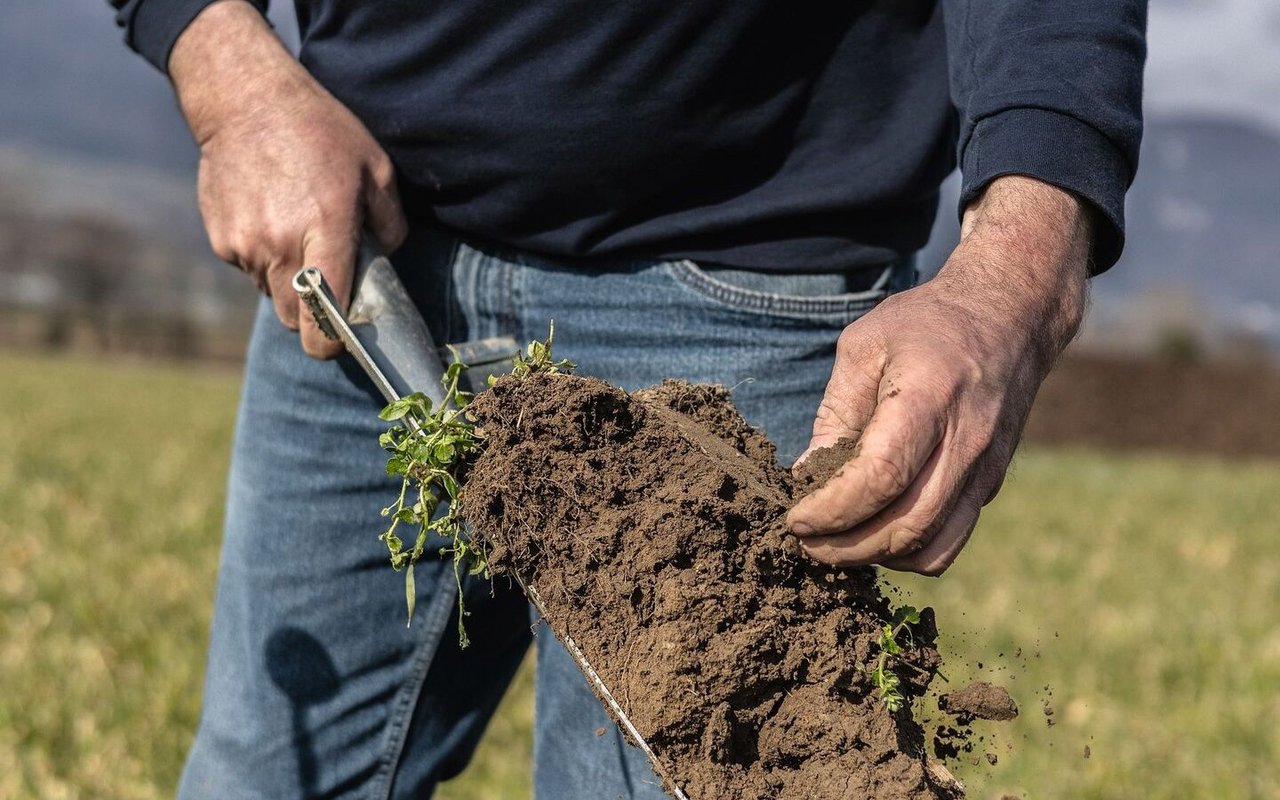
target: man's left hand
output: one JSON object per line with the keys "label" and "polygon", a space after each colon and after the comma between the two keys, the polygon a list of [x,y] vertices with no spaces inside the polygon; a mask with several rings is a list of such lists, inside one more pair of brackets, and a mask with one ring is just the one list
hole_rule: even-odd
{"label": "man's left hand", "polygon": [[811,557],[845,566],[872,564],[937,576],[953,563],[975,526],[981,509],[999,491],[1040,383],[1080,325],[1085,305],[1092,228],[1089,209],[1072,194],[1028,177],[1010,176],[995,180],[966,211],[960,244],[933,280],[890,298],[841,333],[832,375],[816,418],[808,452],[852,436],[860,439],[857,452],[825,485],[797,503],[788,516],[788,524]]}

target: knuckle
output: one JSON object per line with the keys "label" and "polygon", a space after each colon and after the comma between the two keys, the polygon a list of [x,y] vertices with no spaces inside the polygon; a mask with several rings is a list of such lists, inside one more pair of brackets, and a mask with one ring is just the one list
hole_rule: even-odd
{"label": "knuckle", "polygon": [[839,360],[854,358],[861,360],[867,355],[870,348],[870,344],[865,325],[860,325],[861,319],[858,323],[850,324],[843,329],[836,340],[836,355]]}
{"label": "knuckle", "polygon": [[234,264],[238,261],[238,254],[231,239],[222,227],[208,226],[208,237],[211,250],[218,259],[227,263]]}
{"label": "knuckle", "polygon": [[210,243],[212,251],[219,260],[232,265],[238,264],[238,259],[235,250],[225,240],[217,239],[212,239]]}
{"label": "knuckle", "polygon": [[370,176],[376,186],[383,190],[390,189],[395,183],[395,168],[389,157],[381,151],[373,159],[370,165]]}
{"label": "knuckle", "polygon": [[398,248],[404,243],[408,236],[408,224],[402,217],[398,217],[394,224],[388,244],[390,249],[394,250]]}
{"label": "knuckle", "polygon": [[930,531],[926,528],[903,527],[890,531],[887,545],[888,557],[902,557],[914,554],[923,549],[933,539]]}
{"label": "knuckle", "polygon": [[897,498],[908,487],[908,479],[904,468],[890,457],[874,454],[863,454],[863,468],[865,476],[866,492],[871,501],[882,506]]}
{"label": "knuckle", "polygon": [[252,231],[244,228],[238,228],[228,236],[228,245],[241,265],[248,270],[256,266],[254,257],[258,238]]}

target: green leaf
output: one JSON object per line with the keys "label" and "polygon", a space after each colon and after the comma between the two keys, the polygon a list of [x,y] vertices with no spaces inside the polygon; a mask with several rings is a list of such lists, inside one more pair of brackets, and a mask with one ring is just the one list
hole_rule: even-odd
{"label": "green leaf", "polygon": [[920,623],[921,619],[920,612],[915,608],[911,606],[902,606],[894,613],[893,618],[894,628],[901,624],[915,625]]}
{"label": "green leaf", "polygon": [[459,487],[457,482],[452,475],[446,474],[440,476],[440,480],[449,498],[456,499],[459,493]]}
{"label": "green leaf", "polygon": [[394,421],[402,418],[412,410],[412,401],[408,398],[402,398],[387,405],[379,413],[379,417],[384,421]]}
{"label": "green leaf", "polygon": [[407,618],[406,627],[410,627],[416,603],[416,589],[414,575],[414,567],[411,562],[408,567],[405,574],[405,589],[407,608]]}

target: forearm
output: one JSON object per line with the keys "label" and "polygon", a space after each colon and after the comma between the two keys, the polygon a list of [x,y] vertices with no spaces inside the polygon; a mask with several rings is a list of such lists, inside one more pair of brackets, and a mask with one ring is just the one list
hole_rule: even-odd
{"label": "forearm", "polygon": [[257,8],[244,0],[219,0],[204,9],[177,39],[168,63],[169,72],[183,112],[198,143],[202,145],[235,113],[243,114],[268,104],[279,104],[282,113],[287,110],[289,98],[318,91],[317,85],[284,46]]}
{"label": "forearm", "polygon": [[982,305],[990,322],[1032,337],[1041,367],[1046,369],[1075,335],[1085,311],[1096,211],[1071,193],[1035,179],[1019,176],[1007,176],[994,180],[964,211],[961,245],[939,274],[939,279],[954,283],[952,290]]}

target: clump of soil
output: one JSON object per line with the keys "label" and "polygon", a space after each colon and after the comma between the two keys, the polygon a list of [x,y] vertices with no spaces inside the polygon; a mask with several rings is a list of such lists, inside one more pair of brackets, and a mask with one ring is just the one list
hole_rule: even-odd
{"label": "clump of soil", "polygon": [[977,681],[963,688],[944,695],[939,698],[939,709],[954,716],[965,725],[975,719],[1002,721],[1012,720],[1018,716],[1018,707],[1006,689],[983,681]]}
{"label": "clump of soil", "polygon": [[805,495],[819,487],[828,480],[837,476],[844,464],[858,455],[859,449],[859,440],[851,438],[841,438],[835,445],[812,452],[794,468],[797,495]]}
{"label": "clump of soil", "polygon": [[[576,641],[663,765],[690,799],[832,800],[862,796],[890,800],[963,797],[961,786],[925,754],[923,732],[906,710],[890,715],[869,682],[877,632],[892,613],[870,569],[834,569],[807,559],[785,528],[784,515],[798,492],[789,474],[776,465],[773,444],[741,419],[723,388],[672,382],[631,395],[596,379],[544,374],[500,380],[469,406],[487,441],[470,469],[459,503],[485,546],[495,574],[514,574],[538,589],[551,630]],[[922,695],[939,664],[933,615],[926,612],[895,670],[907,698]]]}

